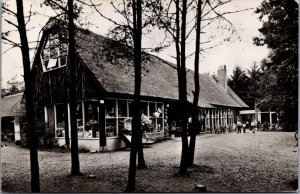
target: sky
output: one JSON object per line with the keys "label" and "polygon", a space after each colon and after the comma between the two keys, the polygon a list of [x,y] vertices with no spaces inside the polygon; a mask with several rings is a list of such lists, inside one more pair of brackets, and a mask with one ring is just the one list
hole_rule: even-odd
{"label": "sky", "polygon": [[[204,73],[215,74],[220,65],[226,65],[229,78],[235,66],[239,65],[244,69],[249,69],[256,61],[258,65],[261,60],[267,57],[269,51],[265,46],[261,47],[253,45],[252,37],[260,36],[258,29],[262,24],[258,19],[258,15],[254,13],[255,8],[259,6],[262,0],[232,0],[231,3],[221,8],[220,11],[232,11],[253,8],[253,9],[237,13],[227,15],[226,18],[233,24],[236,29],[237,33],[231,37],[230,41],[224,42],[219,42],[228,36],[213,25],[207,30],[205,34],[201,36],[201,41],[205,41],[206,38],[210,33],[215,35],[214,41],[219,45],[202,53],[200,59],[200,73]],[[7,82],[14,77],[18,80],[23,80],[22,56],[19,48],[7,50],[11,47],[2,43],[1,84],[3,88],[7,87]],[[29,41],[34,41],[38,40],[40,30],[47,21],[49,17],[55,15],[54,11],[47,7],[40,5],[43,0],[24,0],[24,11],[25,15],[29,14],[30,6],[32,11],[36,11],[40,14],[33,15],[28,23],[28,31],[27,35]],[[101,17],[93,10],[89,8],[84,8],[84,13],[81,19],[85,21],[89,21],[88,29],[94,32],[105,36],[109,29],[113,27],[111,23]],[[161,41],[160,37],[164,37],[164,33],[160,31],[155,31],[148,35],[144,35],[145,39],[143,43],[143,47],[150,47],[157,42]],[[160,53],[151,53],[175,64],[175,47],[172,45]],[[101,10],[105,15],[116,20],[121,18],[113,12],[113,10],[109,4],[109,0],[93,0],[97,3],[103,3]],[[5,15],[2,19],[2,33],[15,28],[3,20],[7,19],[12,20]],[[188,42],[187,49],[187,55],[194,52],[194,34],[191,34],[191,38]],[[15,0],[5,0],[3,1],[11,10],[15,10]],[[193,55],[187,59],[187,68],[193,69],[194,59]],[[13,31],[9,37],[11,40],[19,42],[19,34]],[[32,60],[34,53],[34,48],[30,53]],[[30,46],[34,47],[35,44]]]}

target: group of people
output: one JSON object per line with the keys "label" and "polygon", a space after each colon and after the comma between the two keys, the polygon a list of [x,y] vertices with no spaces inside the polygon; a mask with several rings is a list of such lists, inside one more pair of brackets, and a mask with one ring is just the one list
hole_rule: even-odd
{"label": "group of people", "polygon": [[263,123],[259,122],[261,121],[252,120],[248,120],[245,122],[241,122],[241,121],[238,117],[237,122],[232,125],[228,126],[229,125],[221,126],[215,126],[211,128],[209,128],[211,134],[212,133],[221,133],[230,132],[245,133],[248,131],[255,133],[257,131],[265,131],[274,130],[278,129],[277,124],[273,124],[271,125],[266,121]]}
{"label": "group of people", "polygon": [[237,131],[237,133],[242,133],[242,130],[245,133],[247,129],[255,133],[255,131],[265,131],[274,130],[278,129],[278,124],[273,124],[271,125],[266,121],[263,123],[260,122],[255,120],[251,122],[250,120],[247,121],[242,123],[239,118],[235,127],[235,131]]}
{"label": "group of people", "polygon": [[244,132],[245,134],[247,129],[253,132],[254,134],[257,129],[258,129],[258,125],[260,125],[260,122],[258,122],[255,120],[251,122],[249,121],[247,121],[243,123],[238,119],[236,126],[237,132],[238,133],[242,133],[243,130],[243,134]]}

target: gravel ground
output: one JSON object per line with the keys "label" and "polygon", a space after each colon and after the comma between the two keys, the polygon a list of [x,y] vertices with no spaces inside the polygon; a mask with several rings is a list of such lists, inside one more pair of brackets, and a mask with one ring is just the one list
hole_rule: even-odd
{"label": "gravel ground", "polygon": [[[294,133],[282,132],[256,132],[258,133],[235,134],[206,134],[197,136],[195,159],[196,166],[189,169],[189,177],[182,177],[174,176],[178,171],[181,152],[181,139],[177,138],[152,145],[152,148],[145,148],[144,153],[148,169],[137,170],[137,183],[136,187],[138,192],[192,192],[196,184],[204,184],[209,192],[274,192],[295,191],[298,184],[298,149],[294,137]],[[129,158],[129,150],[102,153],[79,153],[81,170],[84,175],[79,177],[70,177],[70,152],[62,153],[51,151],[39,151],[39,158],[41,185],[41,192],[121,192],[125,190],[127,178]],[[1,148],[2,178],[2,190],[6,192],[30,192],[29,150],[9,144]],[[88,178],[92,173],[96,178]]]}

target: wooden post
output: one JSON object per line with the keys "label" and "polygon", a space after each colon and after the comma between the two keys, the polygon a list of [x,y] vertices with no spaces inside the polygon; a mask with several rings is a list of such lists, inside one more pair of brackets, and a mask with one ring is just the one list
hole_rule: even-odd
{"label": "wooden post", "polygon": [[14,131],[15,141],[21,140],[20,131],[20,125],[18,120],[17,122],[17,118],[14,118]]}
{"label": "wooden post", "polygon": [[54,123],[55,135],[55,139],[57,136],[57,116],[56,109],[56,105],[54,105]]}
{"label": "wooden post", "polygon": [[[70,114],[71,116],[70,107],[70,103],[67,103],[67,107],[68,119],[68,125],[69,129],[71,128],[69,126],[71,126],[71,119],[69,118],[71,118]],[[69,130],[68,131],[69,138],[71,135],[71,130]]]}
{"label": "wooden post", "polygon": [[45,122],[46,124],[48,121],[48,117],[47,108],[48,107],[44,106],[44,110]]}
{"label": "wooden post", "polygon": [[106,149],[106,131],[105,126],[106,128],[105,123],[105,105],[104,100],[100,100],[99,107],[99,135],[100,147],[102,150]]}

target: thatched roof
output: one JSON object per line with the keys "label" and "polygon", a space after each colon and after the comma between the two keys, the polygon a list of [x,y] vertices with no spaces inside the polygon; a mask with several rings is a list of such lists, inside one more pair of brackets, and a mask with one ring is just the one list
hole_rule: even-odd
{"label": "thatched roof", "polygon": [[20,115],[20,111],[22,111],[22,106],[21,102],[23,94],[24,93],[20,93],[16,94],[8,96],[1,98],[1,117],[13,117],[18,116]]}
{"label": "thatched roof", "polygon": [[[134,72],[131,48],[91,32],[84,30],[79,30],[76,40],[77,42],[77,51],[84,64],[88,67],[99,81],[104,89],[109,93],[134,94]],[[178,100],[178,85],[176,65],[170,63],[152,55],[144,53],[143,56],[141,94],[142,96],[163,98],[168,99]],[[198,103],[199,107],[206,108],[213,108],[213,105],[236,107],[249,107],[230,89],[227,91],[212,78],[206,75],[200,74],[200,98]],[[188,101],[192,103],[193,99],[194,82],[193,79],[193,71],[189,70],[187,72],[187,83]]]}

